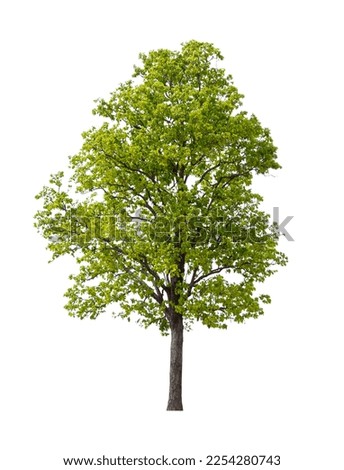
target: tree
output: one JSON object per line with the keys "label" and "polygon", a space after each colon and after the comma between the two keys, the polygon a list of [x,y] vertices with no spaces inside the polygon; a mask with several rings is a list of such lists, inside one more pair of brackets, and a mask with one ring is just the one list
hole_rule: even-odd
{"label": "tree", "polygon": [[240,322],[263,315],[263,305],[270,302],[270,296],[256,293],[256,287],[276,270],[276,265],[285,265],[286,257],[277,250],[278,235],[269,222],[269,216],[258,208],[263,197],[251,191],[253,176],[280,168],[269,130],[263,127],[254,115],[250,116],[241,109],[243,97],[234,86],[232,80],[218,64],[223,58],[219,50],[209,43],[189,41],[178,51],[162,49],[140,55],[140,65],[135,67],[132,79],[120,85],[107,100],[99,99],[93,112],[101,118],[102,124],[83,133],[83,144],[79,153],[71,157],[69,185],[65,189],[63,171],[51,176],[50,183],[35,197],[43,200],[43,208],[35,214],[35,226],[47,241],[53,259],[66,254],[74,256],[80,267],[78,274],[70,276],[73,283],[65,294],[68,300],[66,307],[71,316],[94,319],[110,305],[120,305],[120,313],[113,314],[129,320],[134,315],[143,326],[157,325],[163,334],[171,334],[170,379],[168,410],[182,410],[182,370],[183,332],[197,320],[210,328],[227,328],[228,321]]}

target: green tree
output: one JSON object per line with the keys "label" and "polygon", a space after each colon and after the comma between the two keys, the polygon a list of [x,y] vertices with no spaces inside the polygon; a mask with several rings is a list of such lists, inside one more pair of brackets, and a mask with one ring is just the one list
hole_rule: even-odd
{"label": "green tree", "polygon": [[183,332],[197,320],[210,328],[226,328],[229,321],[240,322],[263,315],[263,304],[271,302],[269,296],[256,294],[256,286],[273,273],[278,265],[286,264],[286,257],[277,250],[278,236],[270,224],[268,215],[259,209],[262,197],[251,190],[253,176],[280,167],[276,160],[276,150],[268,129],[262,127],[258,119],[242,110],[242,97],[234,86],[232,80],[218,65],[223,58],[219,50],[209,43],[189,41],[178,51],[162,49],[140,55],[140,65],[135,67],[132,79],[120,85],[107,100],[99,99],[93,112],[101,118],[101,125],[83,133],[84,142],[79,153],[71,158],[69,184],[65,185],[63,171],[51,176],[50,183],[35,197],[43,201],[43,207],[35,214],[35,226],[47,241],[53,259],[66,254],[74,256],[80,267],[78,274],[69,276],[73,283],[65,294],[68,300],[66,308],[71,316],[94,319],[110,305],[120,305],[120,312],[114,315],[129,319],[134,315],[143,326],[157,325],[162,333],[171,335],[170,375],[168,410],[182,410],[182,370]]}

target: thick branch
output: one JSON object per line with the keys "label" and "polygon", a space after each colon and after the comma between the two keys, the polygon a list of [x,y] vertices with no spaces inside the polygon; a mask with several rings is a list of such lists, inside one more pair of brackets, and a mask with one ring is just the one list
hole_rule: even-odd
{"label": "thick branch", "polygon": [[193,286],[199,269],[198,265],[193,271],[193,272],[190,283],[189,284],[187,292],[187,297],[189,297],[191,295]]}

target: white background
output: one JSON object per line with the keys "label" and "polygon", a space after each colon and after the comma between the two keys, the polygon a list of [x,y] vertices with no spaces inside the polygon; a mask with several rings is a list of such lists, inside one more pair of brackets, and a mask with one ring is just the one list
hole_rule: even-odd
{"label": "white background", "polygon": [[[135,456],[194,456],[200,459],[209,454],[281,454],[283,470],[342,469],[343,417],[343,323],[342,281],[343,251],[342,232],[343,108],[342,29],[341,1],[214,0],[210,1],[36,1],[2,1],[0,11],[1,77],[1,338],[1,469],[62,470],[62,457]],[[220,332],[199,327],[185,337],[184,413],[166,412],[168,384],[169,339],[160,337],[155,329],[144,330],[105,315],[95,321],[71,319],[63,309],[64,297],[73,263],[63,259],[49,265],[44,242],[33,229],[33,214],[39,207],[34,197],[53,172],[67,168],[67,158],[81,147],[81,132],[92,126],[93,99],[107,96],[120,82],[129,78],[139,52],[163,47],[176,49],[190,38],[214,43],[226,57],[224,65],[245,97],[244,106],[271,129],[283,168],[275,178],[265,178],[257,183],[268,211],[279,205],[281,218],[294,214],[294,219],[287,227],[295,242],[281,241],[281,249],[289,255],[289,264],[265,284],[273,300],[264,317]]]}

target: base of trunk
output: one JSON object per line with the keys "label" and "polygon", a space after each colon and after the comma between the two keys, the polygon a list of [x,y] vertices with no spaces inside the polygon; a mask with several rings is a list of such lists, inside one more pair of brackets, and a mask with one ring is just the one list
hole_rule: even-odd
{"label": "base of trunk", "polygon": [[167,411],[183,411],[183,405],[179,401],[175,403],[170,401],[168,402]]}

